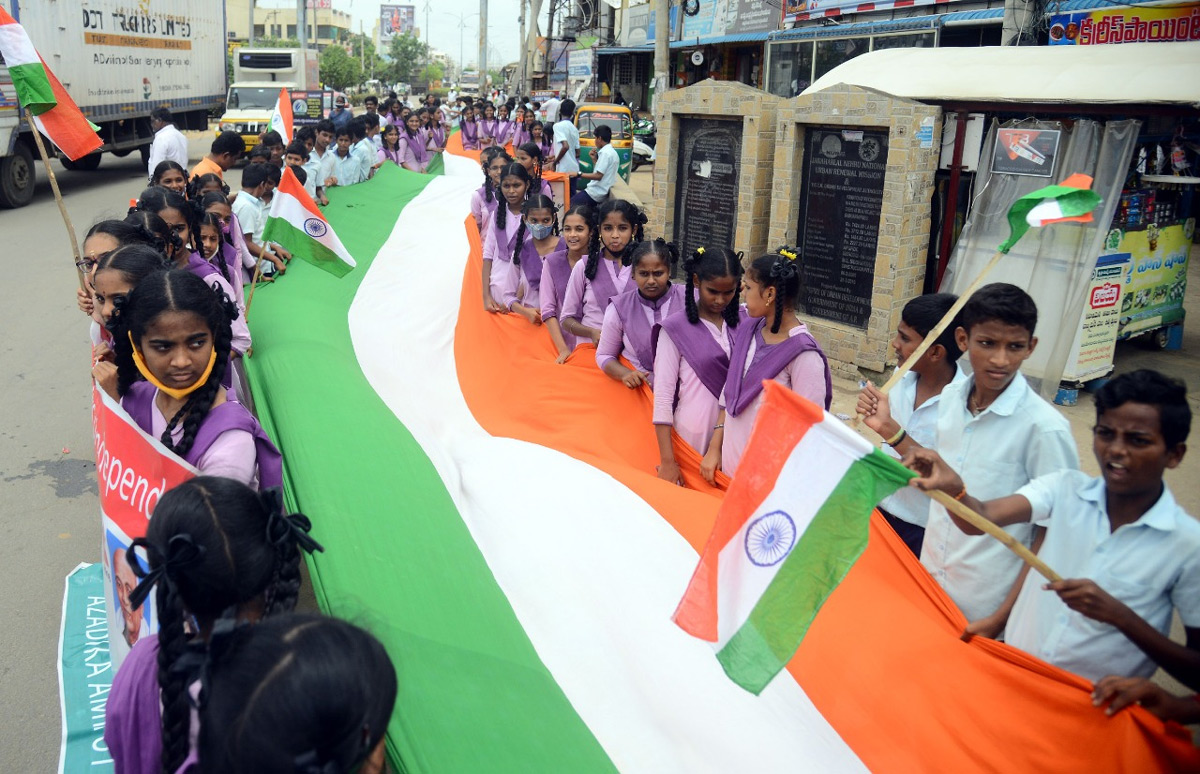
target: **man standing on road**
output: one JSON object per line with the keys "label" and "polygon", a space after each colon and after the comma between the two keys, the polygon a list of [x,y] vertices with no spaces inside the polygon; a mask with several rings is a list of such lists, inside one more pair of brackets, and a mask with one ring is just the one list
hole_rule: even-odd
{"label": "man standing on road", "polygon": [[353,116],[352,112],[347,106],[346,96],[342,95],[338,95],[335,100],[335,108],[330,112],[329,119],[333,121],[336,130],[344,128],[349,122]]}
{"label": "man standing on road", "polygon": [[573,100],[569,99],[562,101],[560,108],[561,118],[553,127],[553,140],[555,144],[555,170],[567,174],[569,178],[570,196],[574,198],[576,185],[575,178],[580,171],[577,154],[579,147],[579,133],[573,122],[575,107]]}
{"label": "man standing on road", "polygon": [[619,155],[611,144],[612,130],[607,124],[596,127],[594,134],[596,148],[592,150],[593,172],[587,173],[580,173],[579,177],[590,180],[586,188],[572,196],[571,207],[582,205],[597,206],[609,198],[611,188],[615,181],[620,165]]}
{"label": "man standing on road", "polygon": [[544,114],[543,124],[553,126],[559,119],[559,115],[560,107],[562,103],[557,96],[553,96],[542,104],[540,109]]}
{"label": "man standing on road", "polygon": [[154,171],[158,164],[165,160],[174,161],[184,169],[188,169],[188,145],[186,137],[175,127],[172,113],[166,107],[159,107],[152,111],[150,119],[151,127],[155,134],[149,153],[148,168],[148,177],[153,177]]}

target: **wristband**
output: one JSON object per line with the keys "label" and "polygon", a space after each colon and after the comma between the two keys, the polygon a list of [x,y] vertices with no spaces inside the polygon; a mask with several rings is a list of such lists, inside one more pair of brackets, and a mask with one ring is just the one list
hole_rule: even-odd
{"label": "wristband", "polygon": [[722,424],[718,424],[714,426],[713,430],[723,429],[724,425],[723,422]]}
{"label": "wristband", "polygon": [[893,447],[907,436],[906,430],[903,427],[891,438],[885,441],[886,444]]}
{"label": "wristband", "polygon": [[962,490],[958,494],[953,497],[954,500],[961,502],[967,493],[967,489],[964,484]]}

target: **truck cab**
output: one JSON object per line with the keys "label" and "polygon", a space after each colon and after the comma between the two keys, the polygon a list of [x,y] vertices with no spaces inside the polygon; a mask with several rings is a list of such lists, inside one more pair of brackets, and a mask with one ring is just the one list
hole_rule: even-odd
{"label": "truck cab", "polygon": [[312,50],[277,48],[254,49],[237,48],[234,59],[234,82],[229,88],[226,100],[226,111],[219,122],[218,131],[234,131],[240,134],[249,149],[258,143],[260,134],[267,129],[280,89],[305,90],[318,88],[318,65],[317,52]]}

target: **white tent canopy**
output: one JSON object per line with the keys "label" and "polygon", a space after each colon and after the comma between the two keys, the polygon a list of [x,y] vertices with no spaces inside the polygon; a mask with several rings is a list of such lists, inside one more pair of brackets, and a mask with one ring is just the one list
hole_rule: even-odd
{"label": "white tent canopy", "polygon": [[803,94],[810,94],[843,83],[925,102],[962,102],[1110,104],[1166,104],[1200,106],[1200,42],[1179,42],[1081,46],[938,48],[897,48],[871,52],[847,61],[819,78]]}

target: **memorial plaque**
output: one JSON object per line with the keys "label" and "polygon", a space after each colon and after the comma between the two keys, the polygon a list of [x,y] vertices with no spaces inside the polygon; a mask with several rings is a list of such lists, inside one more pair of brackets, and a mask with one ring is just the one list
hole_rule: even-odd
{"label": "memorial plaque", "polygon": [[739,171],[742,143],[742,118],[705,118],[679,117],[679,147],[676,188],[674,241],[679,248],[681,257],[689,256],[698,247],[732,247],[736,228]]}
{"label": "memorial plaque", "polygon": [[867,328],[871,312],[879,223],[882,205],[889,133],[885,130],[853,129],[830,129],[815,127],[807,131],[797,234],[803,262],[804,291],[801,303],[808,314],[863,329]]}

